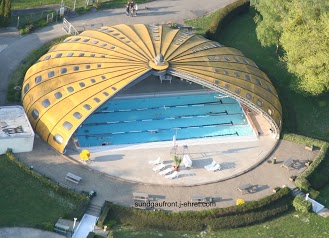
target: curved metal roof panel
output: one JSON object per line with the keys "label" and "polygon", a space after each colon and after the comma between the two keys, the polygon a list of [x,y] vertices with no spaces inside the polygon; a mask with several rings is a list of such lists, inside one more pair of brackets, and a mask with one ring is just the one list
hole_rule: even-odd
{"label": "curved metal roof panel", "polygon": [[[239,51],[186,31],[159,25],[145,25],[141,24],[131,25],[122,24],[110,27],[102,27],[97,30],[87,30],[76,36],[70,36],[63,42],[51,48],[48,53],[41,57],[26,73],[22,91],[22,99],[24,108],[32,125],[47,143],[62,154],[69,139],[82,122],[100,106],[124,88],[149,76],[153,71],[164,70],[168,73],[197,83],[234,97],[242,103],[260,113],[269,121],[276,133],[281,130],[282,109],[276,91],[268,77],[257,66],[253,61],[247,58]],[[155,63],[155,59],[160,53],[165,62],[160,66]]]}

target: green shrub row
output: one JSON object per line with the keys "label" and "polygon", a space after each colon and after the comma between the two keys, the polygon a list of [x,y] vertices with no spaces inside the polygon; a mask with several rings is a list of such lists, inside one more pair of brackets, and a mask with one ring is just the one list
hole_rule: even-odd
{"label": "green shrub row", "polygon": [[217,14],[205,34],[208,39],[215,40],[215,37],[218,32],[224,27],[236,16],[246,12],[249,10],[250,2],[250,0],[238,0],[228,5],[219,11],[218,10]]}
{"label": "green shrub row", "polygon": [[[90,200],[89,196],[83,196],[82,194],[76,193],[68,189],[62,187],[52,181],[48,178],[45,177],[31,169],[17,159],[10,149],[8,149],[6,153],[6,157],[12,162],[25,172],[29,174],[35,178],[42,183],[56,191],[57,193],[62,195],[66,197],[72,198],[78,201],[80,205],[81,206],[77,208],[77,210],[72,212],[72,214],[66,214],[67,217],[63,217],[72,219],[76,217],[82,218],[83,215],[87,209],[89,204]],[[77,214],[77,211],[79,211],[79,214]]]}
{"label": "green shrub row", "polygon": [[284,134],[283,139],[297,143],[302,144],[309,146],[315,146],[321,149],[311,165],[306,168],[297,178],[295,181],[296,186],[304,191],[308,192],[312,191],[312,194],[316,194],[316,191],[312,190],[312,188],[316,189],[320,189],[329,183],[329,177],[327,175],[329,168],[329,143],[327,142],[307,137],[294,134]]}
{"label": "green shrub row", "polygon": [[302,213],[307,213],[311,211],[312,207],[312,203],[309,201],[305,200],[302,196],[298,195],[297,195],[293,201],[293,205],[297,211],[304,212]]}
{"label": "green shrub row", "polygon": [[103,227],[104,223],[105,220],[110,209],[111,205],[112,204],[108,201],[105,201],[103,205],[101,210],[101,214],[98,219],[97,224],[98,227]]}
{"label": "green shrub row", "polygon": [[118,224],[131,225],[137,228],[144,228],[181,231],[185,230],[196,231],[201,231],[207,228],[213,230],[241,227],[261,222],[278,215],[288,210],[291,206],[292,197],[290,188],[281,188],[278,192],[257,201],[248,202],[242,205],[225,208],[217,208],[203,211],[183,212],[177,212],[169,213],[162,211],[148,211],[125,207],[109,203],[110,208],[104,224],[114,219]]}

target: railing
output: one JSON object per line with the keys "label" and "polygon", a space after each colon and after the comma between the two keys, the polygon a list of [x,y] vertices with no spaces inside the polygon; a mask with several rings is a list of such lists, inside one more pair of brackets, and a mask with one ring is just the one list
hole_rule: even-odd
{"label": "railing", "polygon": [[71,23],[64,18],[63,19],[63,28],[62,28],[67,34],[74,35],[78,35],[79,33],[74,27]]}

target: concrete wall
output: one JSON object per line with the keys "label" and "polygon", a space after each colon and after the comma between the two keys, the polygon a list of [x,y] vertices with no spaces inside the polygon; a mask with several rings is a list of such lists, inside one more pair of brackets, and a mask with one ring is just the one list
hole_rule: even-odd
{"label": "concrete wall", "polygon": [[27,152],[29,152],[33,150],[34,136],[30,136],[32,137],[26,137],[18,138],[20,137],[12,138],[0,138],[0,154],[5,154],[8,148],[10,148],[12,149],[14,153]]}

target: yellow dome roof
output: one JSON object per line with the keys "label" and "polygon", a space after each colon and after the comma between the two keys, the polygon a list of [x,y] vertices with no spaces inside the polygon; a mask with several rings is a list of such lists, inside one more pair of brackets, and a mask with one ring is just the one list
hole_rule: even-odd
{"label": "yellow dome roof", "polygon": [[172,29],[166,26],[137,24],[133,25],[126,25],[122,24],[110,27],[102,27],[97,30],[87,30],[76,36],[70,36],[63,42],[51,48],[48,53],[41,57],[26,73],[22,91],[22,99],[24,108],[32,125],[42,138],[58,151],[63,153],[66,145],[73,133],[86,118],[105,102],[124,88],[151,75],[155,71],[164,71],[168,74],[183,78],[225,94],[236,99],[264,116],[274,129],[275,133],[279,133],[281,128],[282,109],[276,91],[268,78],[256,65],[253,61],[243,56],[241,52],[235,49],[227,47],[198,35],[178,29]]}

